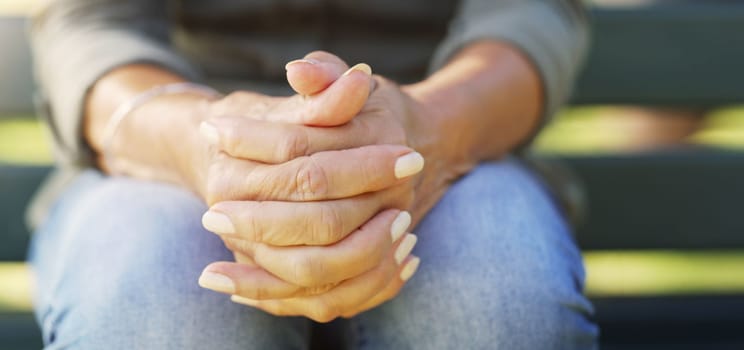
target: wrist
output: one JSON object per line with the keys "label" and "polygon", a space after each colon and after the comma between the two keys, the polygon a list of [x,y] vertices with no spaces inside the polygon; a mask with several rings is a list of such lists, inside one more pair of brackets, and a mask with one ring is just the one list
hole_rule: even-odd
{"label": "wrist", "polygon": [[170,115],[161,120],[157,129],[163,137],[163,146],[167,150],[166,159],[170,160],[169,168],[173,170],[178,184],[191,190],[203,199],[205,195],[208,170],[216,151],[212,145],[204,139],[199,131],[200,126],[203,121],[207,120],[210,114],[210,107],[213,101],[211,98],[194,94],[183,94],[181,95],[164,96],[157,101],[161,113]]}
{"label": "wrist", "polygon": [[458,116],[458,107],[461,103],[457,91],[446,92],[439,89],[427,79],[419,83],[403,86],[402,89],[413,101],[412,113],[416,126],[412,128],[417,134],[412,136],[421,149],[420,152],[425,156],[428,165],[430,159],[434,157],[437,163],[441,165],[438,170],[444,173],[451,173],[447,177],[456,178],[466,173],[478,163],[477,155],[470,151],[473,139],[468,134],[467,119]]}
{"label": "wrist", "polygon": [[114,170],[109,168],[109,172],[122,173],[135,177],[173,183],[199,194],[203,193],[203,185],[210,154],[209,146],[199,135],[199,124],[207,117],[209,98],[196,94],[185,93],[156,96],[133,111],[120,125],[115,141],[112,145],[110,157],[116,165]]}
{"label": "wrist", "polygon": [[440,139],[446,142],[442,148],[453,148],[455,164],[471,166],[481,161],[500,158],[522,144],[532,135],[539,124],[543,99],[542,84],[539,74],[526,56],[511,44],[494,41],[480,41],[463,48],[447,65],[426,79],[405,89],[429,111],[436,121]]}

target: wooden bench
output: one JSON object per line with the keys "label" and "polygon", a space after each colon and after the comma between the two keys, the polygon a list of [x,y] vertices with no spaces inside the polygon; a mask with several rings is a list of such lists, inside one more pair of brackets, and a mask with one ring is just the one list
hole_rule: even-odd
{"label": "wooden bench", "polygon": [[[744,102],[744,3],[719,1],[699,1],[629,7],[598,7],[593,9],[594,45],[585,70],[579,82],[573,104],[636,104],[710,107]],[[583,250],[628,249],[744,249],[744,217],[740,203],[744,202],[744,154],[713,149],[683,149],[629,156],[561,157],[584,181],[589,203],[589,219],[576,233]],[[680,297],[665,296],[645,297],[594,298],[598,321],[602,328],[602,343],[604,349],[645,348],[677,348],[682,344],[710,349],[716,346],[738,348],[744,346],[744,295],[696,295]],[[21,261],[24,257],[29,236],[22,223],[24,207],[49,168],[0,163],[0,261]],[[0,313],[0,343],[12,348],[39,348],[38,333],[29,314]],[[0,115],[8,112],[8,91],[19,91],[17,80],[1,79],[0,84]],[[13,71],[29,81],[26,52],[6,51],[0,47],[0,52],[13,52],[21,57]],[[7,42],[3,36],[10,35],[8,19],[0,19],[0,46]],[[27,98],[23,111],[30,112],[30,102]],[[7,67],[0,67],[0,76],[6,77]],[[24,99],[14,94],[10,102]],[[325,326],[319,332],[329,332]],[[12,89],[5,86],[10,80]]]}
{"label": "wooden bench", "polygon": [[[587,66],[578,82],[573,104],[636,104],[704,108],[744,103],[744,3],[732,1],[660,1],[650,5],[594,8],[593,12],[594,30],[593,47]],[[716,149],[688,148],[630,156],[568,157],[562,159],[583,179],[588,196],[589,208],[588,221],[576,232],[582,250],[665,249],[703,250],[708,249],[744,249],[744,217],[741,210],[744,199],[744,154]],[[652,349],[675,348],[744,348],[744,295],[695,295],[679,297],[663,296],[649,297],[593,298],[602,332],[603,348],[647,348]]]}

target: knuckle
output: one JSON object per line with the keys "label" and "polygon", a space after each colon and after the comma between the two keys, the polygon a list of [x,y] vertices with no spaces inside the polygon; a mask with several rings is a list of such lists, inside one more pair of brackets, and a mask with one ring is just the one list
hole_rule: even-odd
{"label": "knuckle", "polygon": [[406,183],[397,186],[384,195],[382,200],[387,203],[394,208],[397,208],[405,210],[412,207],[415,201],[416,197],[414,189],[414,184],[410,183]]}
{"label": "knuckle", "polygon": [[405,192],[401,197],[403,208],[408,208],[412,207],[415,200],[415,195],[413,191],[409,190],[410,191],[405,191]]}
{"label": "knuckle", "polygon": [[304,287],[302,292],[306,295],[319,295],[327,292],[334,288],[337,284],[335,283],[330,283],[326,284],[320,285],[313,287]]}
{"label": "knuckle", "polygon": [[295,283],[304,287],[314,287],[321,286],[320,276],[323,276],[325,269],[323,262],[311,256],[302,256],[293,261],[293,279]]}
{"label": "knuckle", "polygon": [[229,238],[225,237],[222,239],[224,244],[227,249],[233,252],[241,252],[241,244],[239,240],[233,238]]}
{"label": "knuckle", "polygon": [[340,313],[333,307],[326,302],[319,302],[313,307],[312,312],[312,318],[316,321],[322,323],[326,323],[330,322],[339,317]]}
{"label": "knuckle", "polygon": [[232,151],[238,149],[240,145],[240,126],[238,122],[234,118],[230,118],[228,122],[225,123],[229,126],[221,128],[221,142],[223,147],[229,151]]}
{"label": "knuckle", "polygon": [[217,115],[222,115],[231,114],[237,101],[239,101],[244,98],[245,93],[240,91],[236,91],[230,93],[219,100],[211,104],[211,108],[212,114]]}
{"label": "knuckle", "polygon": [[253,94],[246,91],[238,90],[230,93],[223,98],[222,101],[226,103],[241,101],[246,99],[252,95]]}
{"label": "knuckle", "polygon": [[343,227],[343,220],[335,208],[330,206],[320,206],[317,217],[317,221],[311,230],[314,244],[330,244],[335,243],[344,236]]}
{"label": "knuckle", "polygon": [[241,219],[243,221],[241,226],[248,230],[244,234],[247,238],[254,242],[264,242],[267,235],[264,229],[264,225],[261,224],[259,215],[257,213],[265,212],[261,210],[262,202],[258,202],[258,205],[254,205],[243,202],[247,206],[243,212]]}
{"label": "knuckle", "polygon": [[328,188],[328,180],[325,171],[315,160],[311,155],[303,159],[297,172],[295,178],[295,191],[301,200],[312,200],[322,198],[327,194]]}
{"label": "knuckle", "polygon": [[309,143],[306,133],[299,129],[291,131],[279,146],[277,150],[276,158],[281,162],[285,162],[300,157],[308,155]]}
{"label": "knuckle", "polygon": [[222,154],[216,156],[216,160],[210,165],[207,171],[207,177],[205,187],[206,191],[205,198],[208,204],[211,205],[220,201],[227,199],[227,191],[230,186],[227,182],[227,177],[224,175],[228,173],[226,163]]}
{"label": "knuckle", "polygon": [[271,291],[267,287],[260,284],[254,284],[251,291],[248,293],[243,293],[245,297],[257,300],[262,300],[271,299],[272,295]]}
{"label": "knuckle", "polygon": [[227,237],[223,238],[224,246],[230,250],[230,251],[238,253],[249,258],[253,255],[253,247],[252,242],[247,241],[237,238],[232,238]]}

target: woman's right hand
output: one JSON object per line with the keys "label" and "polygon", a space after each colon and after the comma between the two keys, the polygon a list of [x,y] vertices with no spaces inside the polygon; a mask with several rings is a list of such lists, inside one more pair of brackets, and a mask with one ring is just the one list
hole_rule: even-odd
{"label": "woman's right hand", "polygon": [[[394,296],[410,274],[418,259],[409,255],[417,237],[404,233],[411,223],[410,214],[392,208],[407,208],[410,204],[410,181],[402,181],[422,169],[423,161],[419,155],[404,151],[407,147],[393,144],[350,148],[373,143],[341,125],[330,127],[307,127],[307,118],[282,113],[260,117],[235,117],[243,112],[239,106],[229,105],[220,110],[232,111],[203,124],[202,130],[206,138],[223,150],[228,161],[263,160],[265,167],[287,167],[288,173],[301,174],[301,168],[286,166],[297,161],[310,161],[318,175],[308,176],[326,182],[320,185],[304,186],[289,185],[283,200],[244,200],[222,201],[212,206],[204,218],[205,227],[221,236],[241,264],[222,262],[209,265],[200,282],[209,288],[207,277],[215,275],[230,276],[231,287],[212,289],[255,299],[280,299],[310,296],[308,300],[294,300],[297,306],[288,311],[286,302],[261,302],[271,312],[299,312],[318,303],[314,299],[346,300],[345,305],[336,305],[337,315],[349,315],[362,311]],[[312,63],[326,67],[312,69],[315,75],[325,75],[294,88],[298,91],[316,94],[302,98],[301,103],[334,100],[322,94],[333,93],[336,101],[350,102],[344,95],[352,87],[368,93],[364,85],[339,89],[337,84],[345,79],[344,70],[332,71],[344,63],[323,61],[323,57]],[[310,143],[319,149],[305,149],[301,153],[310,155],[297,157],[298,147],[282,147],[284,140],[298,140],[298,131],[304,133],[305,139],[326,141]],[[329,126],[347,122],[319,103],[326,115],[310,119]],[[389,148],[401,149],[403,162],[375,156]],[[347,109],[341,112],[353,118],[360,111]],[[309,194],[296,188],[315,187]],[[349,181],[327,181],[339,176]],[[322,82],[339,78],[328,87]],[[263,187],[268,192],[276,196],[276,191]],[[250,101],[251,95],[245,95],[242,100]],[[276,107],[263,109],[276,112]],[[336,116],[336,120],[328,120],[328,116]],[[219,129],[213,128],[213,123],[218,123]],[[348,287],[338,288],[339,282]],[[390,181],[390,175],[399,181]]]}
{"label": "woman's right hand", "polygon": [[[288,279],[281,284],[297,286],[299,295],[324,283],[336,283],[354,278],[363,286],[369,286],[370,276],[378,281],[375,285],[384,285],[396,268],[393,247],[401,244],[402,236],[398,232],[391,240],[392,226],[389,208],[407,208],[411,200],[405,196],[410,176],[422,169],[420,156],[411,158],[412,149],[397,144],[353,148],[359,145],[370,144],[361,133],[350,134],[345,128],[365,104],[372,83],[368,71],[356,69],[339,77],[332,62],[327,71],[339,78],[310,97],[275,98],[252,93],[238,92],[218,101],[206,102],[197,95],[164,96],[145,105],[130,117],[119,136],[125,143],[114,144],[125,173],[139,177],[182,183],[201,194],[209,204],[220,202],[212,209],[235,207],[244,215],[227,220],[204,220],[210,230],[222,234],[229,247],[248,260],[253,260],[256,245],[262,248],[259,262]],[[211,122],[228,123],[235,121],[236,128],[221,128],[223,134],[210,142],[209,124],[200,128],[204,137],[194,137],[188,125],[198,125],[206,116]],[[304,261],[313,266],[329,266],[328,274],[317,271],[292,276],[285,271],[292,261]],[[306,156],[295,158],[302,139],[290,122],[315,125],[344,125],[332,127],[303,127],[303,135],[315,141],[303,150]],[[293,248],[273,255],[283,246],[304,245],[328,246],[335,243],[344,249],[300,249],[289,255]],[[264,148],[242,148],[240,142],[229,141],[250,137],[250,144],[283,145]],[[365,278],[361,278],[372,266],[385,267],[384,274],[367,273]],[[298,256],[299,258],[267,261],[266,256]],[[173,175],[173,158],[181,171],[180,176]],[[106,91],[107,83],[95,90],[92,97]],[[388,295],[373,289],[366,291],[368,295]],[[257,225],[246,225],[253,214]],[[144,79],[129,78],[140,83]],[[152,77],[153,73],[139,76]],[[258,288],[267,288],[259,283]]]}

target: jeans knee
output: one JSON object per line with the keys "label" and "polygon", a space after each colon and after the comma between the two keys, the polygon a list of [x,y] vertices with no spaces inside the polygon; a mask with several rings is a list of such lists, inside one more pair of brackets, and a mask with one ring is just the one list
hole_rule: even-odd
{"label": "jeans knee", "polygon": [[[37,287],[41,290],[36,307],[49,348],[62,347],[75,343],[78,348],[185,348],[174,344],[208,344],[201,341],[214,340],[223,331],[236,329],[235,320],[251,322],[250,312],[230,302],[226,296],[202,289],[197,284],[199,273],[209,262],[232,258],[218,237],[202,229],[199,218],[205,209],[201,201],[189,193],[171,186],[125,179],[97,179],[87,188],[61,200],[50,219],[35,240],[34,268],[37,272]],[[238,345],[244,337],[236,330],[234,334]],[[38,254],[53,255],[46,259]]]}
{"label": "jeans knee", "polygon": [[[420,335],[443,334],[430,344],[434,348],[447,348],[443,344],[467,348],[523,349],[580,349],[594,347],[597,329],[591,321],[592,307],[583,294],[584,271],[581,257],[567,225],[544,188],[532,175],[511,160],[483,165],[455,184],[417,229],[421,238],[414,252],[422,258],[417,275],[411,280],[398,298],[381,312],[388,313],[387,318],[401,321],[396,325],[412,323],[421,328]],[[410,316],[417,314],[427,322],[420,322]]]}

